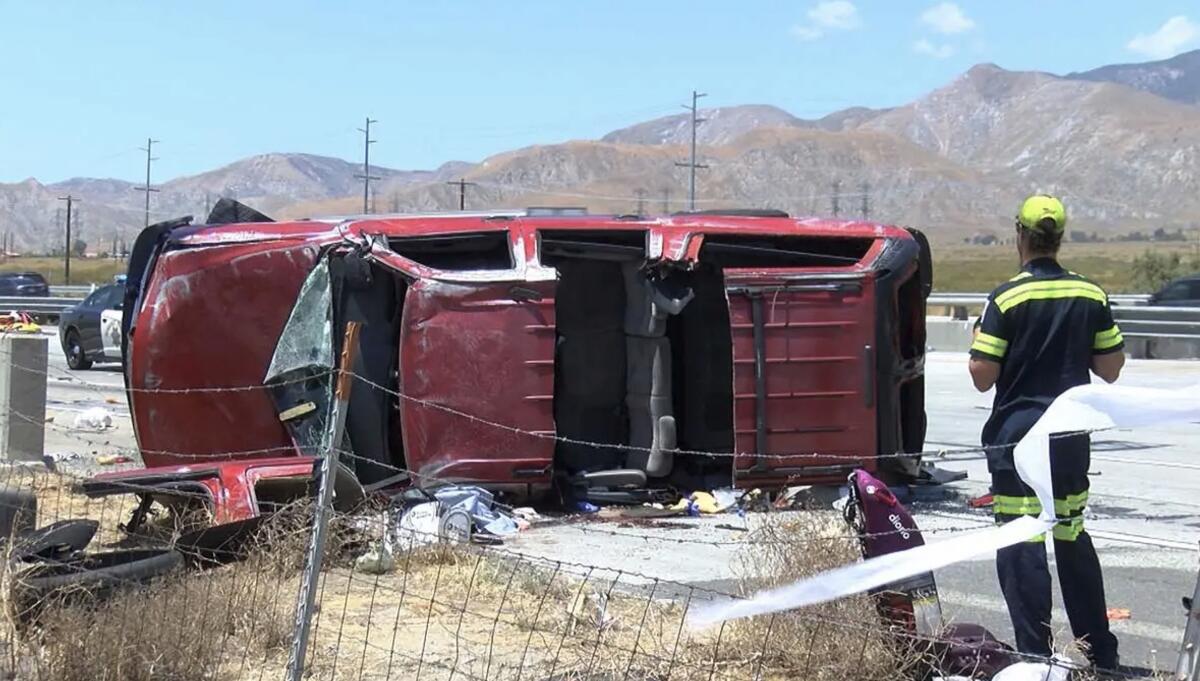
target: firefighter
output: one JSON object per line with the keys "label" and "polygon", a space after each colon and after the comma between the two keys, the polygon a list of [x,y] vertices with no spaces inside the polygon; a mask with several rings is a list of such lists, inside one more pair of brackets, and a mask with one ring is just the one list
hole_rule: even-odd
{"label": "firefighter", "polygon": [[[1034,492],[1017,477],[1012,446],[1021,439],[1058,395],[1075,386],[1090,383],[1090,372],[1110,383],[1116,381],[1124,364],[1123,337],[1113,318],[1105,290],[1084,277],[1063,268],[1057,259],[1067,219],[1063,203],[1052,196],[1033,195],[1022,203],[1016,219],[1017,245],[1022,271],[990,294],[970,348],[969,372],[978,391],[996,390],[992,412],[981,433],[992,481],[993,508],[997,524],[1042,511]],[[1052,529],[1059,582],[1073,634],[1087,644],[1090,661],[1101,670],[1118,668],[1117,640],[1109,630],[1101,569],[1093,544],[1082,523],[1089,490],[1090,439],[1086,433],[1052,435],[1050,453],[1056,524]],[[1051,583],[1043,535],[1028,542],[998,550],[996,564],[1000,585],[1008,607],[1019,652],[1051,656]]]}

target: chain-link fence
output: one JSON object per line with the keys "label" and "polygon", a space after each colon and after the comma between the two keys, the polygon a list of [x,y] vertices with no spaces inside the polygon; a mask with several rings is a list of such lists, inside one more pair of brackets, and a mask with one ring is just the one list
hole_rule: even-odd
{"label": "chain-link fence", "polygon": [[[739,577],[717,584],[674,581],[582,554],[562,561],[523,552],[486,533],[421,529],[403,521],[423,501],[413,495],[367,494],[351,505],[319,497],[323,471],[318,459],[291,500],[272,499],[232,523],[215,517],[212,490],[180,473],[169,480],[130,482],[70,468],[11,465],[0,468],[0,518],[5,522],[4,620],[0,643],[0,670],[18,679],[286,679],[299,632],[305,632],[303,679],[630,679],[886,679],[927,676],[950,639],[920,638],[882,617],[875,601],[866,595],[773,616],[734,621],[697,631],[684,624],[691,607],[714,599],[739,598],[757,589],[786,583],[858,559],[860,538],[831,511],[774,516],[767,512],[743,538],[673,539],[633,528],[575,524],[579,531],[662,543],[662,561],[688,561],[688,544],[738,544]],[[138,451],[42,418],[46,428],[93,445],[137,455]],[[174,459],[207,462],[280,455],[257,450],[199,457],[176,451]],[[430,489],[453,483],[391,466],[416,487]],[[309,550],[318,531],[325,536],[320,570],[313,571]],[[352,450],[334,451],[351,470],[358,457]],[[311,578],[313,608],[304,608],[305,578]],[[969,532],[976,524],[942,529]],[[13,412],[8,418],[41,418]],[[218,389],[253,390],[261,385]]]}

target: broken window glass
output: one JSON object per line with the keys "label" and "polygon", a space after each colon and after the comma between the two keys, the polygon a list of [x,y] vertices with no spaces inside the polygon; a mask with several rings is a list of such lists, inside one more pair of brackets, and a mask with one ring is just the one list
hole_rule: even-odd
{"label": "broken window glass", "polygon": [[332,292],[328,261],[322,258],[302,285],[294,306],[278,342],[265,381],[270,388],[280,419],[285,425],[302,454],[312,456],[322,455],[328,448],[328,427],[332,398],[332,371],[334,367]]}

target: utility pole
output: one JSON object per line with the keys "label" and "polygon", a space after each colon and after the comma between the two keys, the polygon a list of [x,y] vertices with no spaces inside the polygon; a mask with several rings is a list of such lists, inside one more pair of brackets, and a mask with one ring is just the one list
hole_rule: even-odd
{"label": "utility pole", "polygon": [[362,179],[364,183],[363,192],[363,210],[364,214],[369,213],[370,191],[370,185],[371,181],[380,179],[379,177],[370,175],[369,153],[370,145],[377,141],[370,138],[370,125],[379,121],[365,117],[365,127],[357,129],[364,134],[364,152],[363,173],[354,177]]}
{"label": "utility pole", "polygon": [[399,213],[399,201],[398,196],[394,191],[390,198],[390,211],[393,215]]}
{"label": "utility pole", "polygon": [[74,202],[79,200],[69,194],[64,197],[59,197],[59,201],[66,201],[66,248],[64,254],[64,284],[69,286],[71,282],[70,275],[71,245],[72,247],[71,226],[72,209]]}
{"label": "utility pole", "polygon": [[865,220],[869,219],[870,215],[870,185],[868,181],[863,181],[860,186],[862,202],[861,206],[862,218]]}
{"label": "utility pole", "polygon": [[148,227],[150,223],[150,193],[160,191],[150,187],[151,175],[151,165],[153,161],[158,160],[156,157],[152,157],[152,146],[160,141],[148,138],[146,146],[138,149],[146,152],[146,178],[144,187],[136,187],[135,190],[145,192],[145,226]]}
{"label": "utility pole", "polygon": [[694,211],[696,199],[696,170],[709,167],[704,164],[698,164],[696,160],[696,147],[697,127],[699,123],[704,122],[705,119],[698,118],[698,110],[697,105],[698,99],[708,95],[693,90],[691,106],[682,105],[685,109],[689,109],[691,113],[691,132],[690,159],[688,163],[676,162],[676,166],[689,168],[689,210]]}
{"label": "utility pole", "polygon": [[840,211],[840,192],[841,180],[834,180],[832,188],[832,213],[833,217],[838,218]]}
{"label": "utility pole", "polygon": [[662,191],[662,212],[665,216],[670,214],[670,187],[664,187]]}
{"label": "utility pole", "polygon": [[634,192],[637,197],[636,216],[645,216],[645,202],[646,190],[639,188]]}
{"label": "utility pole", "polygon": [[457,181],[449,181],[445,184],[459,187],[459,211],[465,211],[465,202],[466,186],[474,186],[477,184],[472,182],[468,182],[463,178]]}

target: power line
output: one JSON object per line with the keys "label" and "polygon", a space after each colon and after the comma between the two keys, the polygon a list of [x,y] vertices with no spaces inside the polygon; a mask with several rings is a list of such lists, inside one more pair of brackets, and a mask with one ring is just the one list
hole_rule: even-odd
{"label": "power line", "polygon": [[364,134],[364,150],[363,173],[354,177],[363,180],[363,214],[369,213],[370,191],[370,182],[381,178],[370,174],[369,154],[370,145],[377,141],[370,138],[370,125],[379,121],[365,117],[365,127],[357,129]]}
{"label": "power line", "polygon": [[142,187],[137,187],[134,189],[145,193],[145,208],[144,215],[146,228],[150,223],[150,193],[160,191],[151,187],[151,165],[153,161],[158,160],[156,157],[152,157],[152,146],[160,141],[148,138],[146,147],[138,148],[146,152],[146,174],[145,185]]}
{"label": "power line", "polygon": [[699,98],[707,96],[706,93],[699,93],[693,89],[691,106],[682,105],[685,109],[689,109],[691,114],[691,132],[690,159],[688,163],[676,162],[676,166],[689,168],[689,210],[695,210],[696,196],[696,169],[709,167],[705,164],[698,164],[696,160],[696,148],[697,126],[706,119],[698,118],[697,102]]}
{"label": "power line", "polygon": [[463,178],[457,181],[450,181],[446,182],[447,185],[456,186],[459,188],[459,211],[465,211],[465,204],[466,186],[477,186],[475,182],[468,182]]}
{"label": "power line", "polygon": [[66,248],[64,254],[64,279],[65,285],[70,285],[71,281],[70,274],[70,264],[72,240],[71,233],[71,223],[72,209],[73,205],[78,199],[69,194],[64,197],[59,197],[59,201],[66,201]]}

